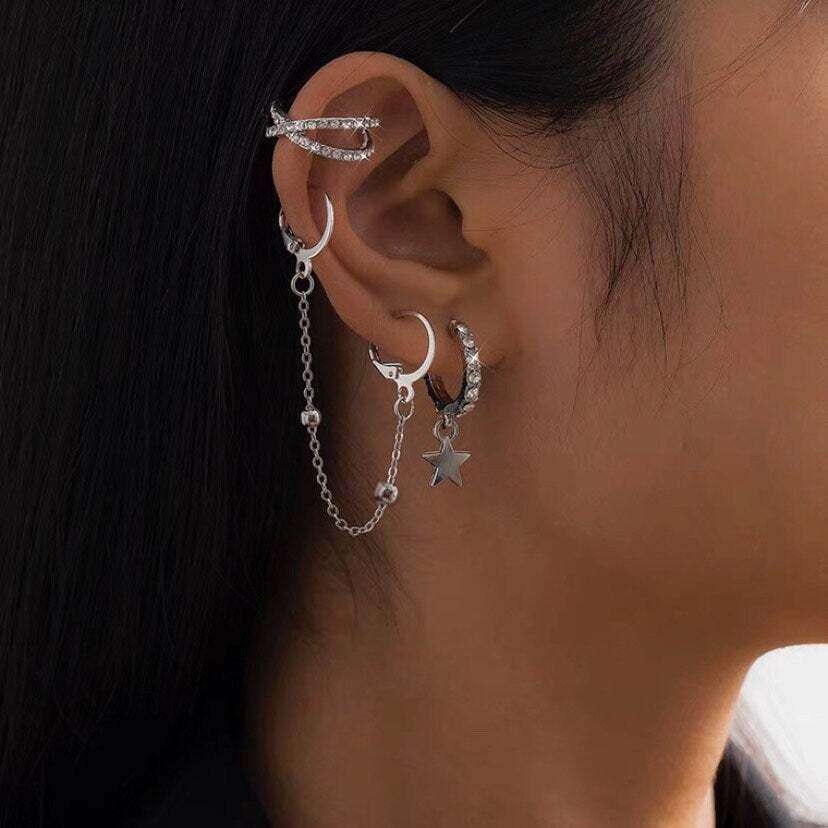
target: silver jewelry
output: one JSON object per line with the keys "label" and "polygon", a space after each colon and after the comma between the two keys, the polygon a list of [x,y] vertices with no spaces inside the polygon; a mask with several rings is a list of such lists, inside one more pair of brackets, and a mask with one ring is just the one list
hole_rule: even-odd
{"label": "silver jewelry", "polygon": [[413,311],[403,312],[397,315],[418,317],[426,329],[428,340],[427,355],[418,369],[406,374],[399,363],[385,363],[380,360],[376,346],[370,342],[368,348],[369,357],[381,375],[397,384],[397,393],[393,408],[397,421],[390,463],[385,480],[378,483],[374,492],[376,507],[370,519],[361,525],[350,525],[340,515],[328,485],[320,451],[321,447],[317,432],[323,416],[314,403],[314,395],[308,298],[315,286],[311,260],[328,244],[333,228],[333,205],[325,192],[326,226],[319,241],[309,249],[292,231],[287,223],[282,208],[279,213],[279,226],[285,246],[296,258],[296,268],[290,284],[291,289],[299,298],[300,323],[305,405],[300,418],[310,437],[309,444],[321,499],[327,504],[327,512],[339,530],[355,536],[370,532],[378,523],[388,506],[397,501],[399,493],[395,484],[404,434],[404,424],[413,414],[414,382],[427,374],[435,356],[435,337],[433,329],[427,319],[420,313]]}
{"label": "silver jewelry", "polygon": [[[342,118],[332,117],[301,119],[291,119],[273,102],[270,108],[270,114],[273,124],[267,127],[265,133],[266,137],[278,137],[283,135],[299,146],[313,153],[336,160],[359,161],[369,158],[374,153],[374,144],[367,129],[380,126],[380,119],[369,116],[347,117]],[[359,131],[361,135],[361,142],[359,148],[351,149],[333,147],[307,137],[305,130],[340,129]]]}
{"label": "silver jewelry", "polygon": [[464,368],[461,389],[456,397],[451,397],[447,392],[441,376],[426,374],[425,380],[428,391],[439,413],[433,427],[433,434],[441,442],[438,451],[423,452],[421,456],[434,467],[429,485],[435,486],[445,479],[449,479],[458,486],[462,486],[460,467],[471,456],[469,452],[455,450],[452,443],[459,433],[457,418],[473,410],[478,401],[482,378],[479,352],[472,334],[467,325],[454,318],[448,325],[449,334],[458,341],[462,349]]}

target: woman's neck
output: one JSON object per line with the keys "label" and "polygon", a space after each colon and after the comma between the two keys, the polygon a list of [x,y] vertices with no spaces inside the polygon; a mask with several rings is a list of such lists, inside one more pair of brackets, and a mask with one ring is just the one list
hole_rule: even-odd
{"label": "woman's neck", "polygon": [[407,534],[408,543],[383,544],[399,580],[380,575],[351,557],[354,594],[330,568],[318,567],[306,577],[307,612],[316,632],[275,637],[276,617],[264,618],[248,681],[248,759],[256,787],[273,821],[318,826],[489,825],[707,828],[713,824],[712,784],[742,680],[758,651],[727,641],[724,619],[700,610],[706,596],[692,583],[663,600],[657,580],[635,579],[600,556],[548,548],[490,535],[440,551]]}

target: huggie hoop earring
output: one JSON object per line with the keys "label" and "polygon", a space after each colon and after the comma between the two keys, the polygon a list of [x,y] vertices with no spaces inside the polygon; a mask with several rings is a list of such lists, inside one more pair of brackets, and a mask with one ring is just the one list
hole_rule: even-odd
{"label": "huggie hoop earring", "polygon": [[458,486],[463,486],[459,467],[471,457],[469,452],[455,450],[451,442],[460,434],[457,418],[473,410],[478,402],[482,378],[478,347],[468,326],[454,318],[448,325],[449,334],[458,341],[462,349],[464,368],[461,388],[457,396],[453,398],[447,393],[441,377],[427,374],[425,380],[428,392],[435,404],[438,415],[433,427],[433,434],[441,443],[438,451],[424,452],[420,455],[434,467],[429,485],[434,486],[448,478]]}
{"label": "huggie hoop earring", "polygon": [[371,361],[382,376],[397,383],[398,390],[403,400],[409,400],[414,397],[413,384],[416,380],[428,375],[428,369],[432,363],[436,352],[436,338],[432,326],[423,314],[413,311],[407,311],[397,314],[397,317],[410,316],[418,318],[426,329],[428,339],[427,354],[425,359],[418,369],[409,373],[403,373],[401,363],[387,363],[380,360],[376,346],[370,342],[368,351]]}
{"label": "huggie hoop earring", "polygon": [[413,311],[407,311],[400,315],[417,316],[425,327],[428,335],[427,355],[422,364],[412,373],[403,373],[401,364],[380,362],[374,343],[368,345],[369,357],[382,375],[398,384],[393,410],[397,421],[390,463],[385,481],[378,482],[374,492],[377,505],[371,518],[362,525],[351,525],[341,517],[327,483],[317,431],[322,419],[321,413],[314,403],[314,397],[309,310],[309,297],[315,286],[312,270],[312,260],[327,244],[333,230],[333,205],[325,192],[326,226],[318,243],[309,248],[292,232],[281,209],[279,215],[279,227],[286,247],[296,258],[296,269],[291,281],[291,290],[299,297],[301,360],[303,367],[304,395],[306,404],[300,418],[310,437],[309,444],[321,498],[327,505],[327,512],[339,530],[355,536],[370,532],[378,523],[388,506],[397,501],[399,493],[395,484],[404,434],[404,424],[413,415],[414,381],[427,374],[435,355],[435,337],[432,327],[423,315]]}

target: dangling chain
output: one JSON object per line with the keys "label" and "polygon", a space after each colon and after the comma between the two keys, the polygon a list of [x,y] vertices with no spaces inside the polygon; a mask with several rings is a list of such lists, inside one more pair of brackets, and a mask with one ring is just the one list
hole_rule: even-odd
{"label": "dangling chain", "polygon": [[[309,266],[306,271],[298,261],[296,271],[291,281],[291,289],[299,298],[298,306],[300,315],[299,324],[301,335],[304,393],[306,405],[302,415],[302,422],[306,427],[310,438],[309,445],[313,458],[312,463],[317,472],[316,480],[320,488],[320,497],[327,505],[326,511],[340,531],[356,536],[370,532],[378,523],[388,506],[395,502],[398,493],[395,485],[404,433],[404,424],[413,414],[414,407],[413,400],[409,400],[405,389],[399,389],[393,408],[397,421],[390,463],[385,481],[378,484],[374,494],[378,504],[371,518],[361,526],[350,525],[340,516],[339,508],[333,501],[333,496],[327,484],[327,476],[323,470],[323,461],[320,451],[321,447],[317,432],[321,419],[321,412],[313,405],[314,397],[310,327],[308,298],[316,285]],[[307,280],[307,286],[303,291],[299,285],[300,278]],[[401,406],[408,401],[408,411],[403,411]]]}

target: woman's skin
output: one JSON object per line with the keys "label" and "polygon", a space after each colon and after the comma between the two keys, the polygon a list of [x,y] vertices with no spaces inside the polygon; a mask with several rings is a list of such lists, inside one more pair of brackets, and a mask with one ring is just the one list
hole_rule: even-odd
{"label": "woman's skin", "polygon": [[[419,455],[434,448],[434,410],[422,382],[416,383],[415,414],[407,425],[399,478],[400,498],[371,535],[392,567],[388,573],[350,537],[335,531],[313,489],[301,518],[311,528],[301,586],[315,633],[275,638],[276,618],[264,618],[248,675],[248,760],[267,811],[306,826],[713,826],[712,785],[743,676],[758,655],[782,644],[828,640],[828,450],[826,221],[826,13],[819,1],[762,40],[792,5],[786,0],[716,0],[687,4],[679,20],[673,65],[631,122],[654,124],[674,171],[682,135],[688,152],[680,205],[681,278],[663,220],[652,235],[664,334],[645,260],[630,263],[604,325],[597,329],[590,314],[606,282],[595,209],[573,165],[544,170],[566,150],[563,138],[496,140],[451,91],[409,63],[385,54],[353,53],[329,62],[307,81],[290,108],[291,117],[373,114],[382,118],[373,158],[360,164],[321,159],[280,138],[273,154],[273,181],[294,232],[312,245],[324,225],[323,190],[333,200],[336,222],[330,243],[314,262],[321,286],[311,299],[324,457],[346,519],[360,523],[372,513],[374,483],[385,476],[393,434],[394,387],[367,362],[366,343],[413,368],[424,357],[425,335],[418,321],[392,315],[408,309],[424,312],[438,332],[435,371],[456,389],[462,362],[445,325],[457,316],[475,332],[485,367],[478,410],[460,419],[455,447],[473,454],[462,467],[463,485],[428,486],[431,468]],[[345,133],[323,132],[322,141],[353,146]],[[348,561],[350,585],[337,562]]]}

